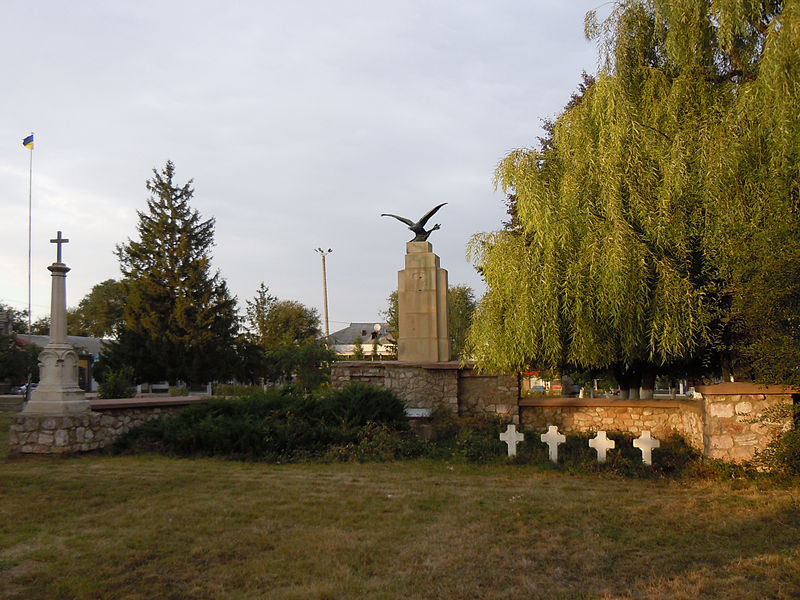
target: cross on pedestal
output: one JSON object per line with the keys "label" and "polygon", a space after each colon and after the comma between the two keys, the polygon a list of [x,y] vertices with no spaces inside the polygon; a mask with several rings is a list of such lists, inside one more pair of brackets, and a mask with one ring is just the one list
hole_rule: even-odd
{"label": "cross on pedestal", "polygon": [[69,242],[69,239],[62,238],[62,232],[58,230],[56,239],[51,239],[49,243],[53,243],[57,244],[57,263],[62,263],[62,244]]}
{"label": "cross on pedestal", "polygon": [[607,450],[615,448],[615,441],[607,438],[606,432],[601,430],[597,434],[595,438],[590,439],[588,443],[589,447],[594,448],[597,452],[599,463],[605,463]]}
{"label": "cross on pedestal", "polygon": [[660,440],[651,437],[651,433],[649,430],[641,431],[640,437],[633,440],[633,447],[641,449],[643,463],[647,465],[652,465],[652,449],[660,447]]}
{"label": "cross on pedestal", "polygon": [[508,447],[508,456],[513,457],[517,455],[516,447],[518,443],[524,440],[524,434],[517,432],[515,424],[509,424],[506,431],[499,434],[500,440],[506,442]]}
{"label": "cross on pedestal", "polygon": [[549,425],[547,433],[541,435],[540,437],[541,441],[547,444],[549,449],[549,459],[554,463],[558,463],[558,445],[566,441],[565,435],[559,433],[556,425]]}

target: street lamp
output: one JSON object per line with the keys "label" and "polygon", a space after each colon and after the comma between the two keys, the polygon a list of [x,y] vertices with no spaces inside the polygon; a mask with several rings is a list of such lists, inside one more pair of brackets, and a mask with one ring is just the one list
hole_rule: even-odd
{"label": "street lamp", "polygon": [[329,346],[329,331],[328,308],[327,292],[326,271],[326,256],[332,252],[332,249],[323,250],[321,247],[314,250],[322,256],[323,283],[324,305],[325,333],[326,346]]}

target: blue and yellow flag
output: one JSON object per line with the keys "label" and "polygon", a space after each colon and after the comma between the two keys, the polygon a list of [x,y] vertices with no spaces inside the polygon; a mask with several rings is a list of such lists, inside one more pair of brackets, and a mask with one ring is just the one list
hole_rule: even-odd
{"label": "blue and yellow flag", "polygon": [[32,150],[34,147],[34,137],[32,133],[31,135],[30,135],[23,139],[23,145],[27,148]]}

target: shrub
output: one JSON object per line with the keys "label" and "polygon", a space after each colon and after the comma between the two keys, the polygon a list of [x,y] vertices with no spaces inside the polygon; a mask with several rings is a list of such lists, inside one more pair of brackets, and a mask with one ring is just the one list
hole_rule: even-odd
{"label": "shrub", "polygon": [[792,429],[781,434],[768,444],[766,448],[756,454],[753,462],[760,469],[780,474],[793,476],[800,475],[800,430]]}
{"label": "shrub", "polygon": [[596,451],[588,446],[589,440],[594,437],[594,433],[571,434],[566,436],[566,441],[558,446],[558,466],[550,462],[547,445],[540,441],[539,433],[526,434],[526,440],[519,445],[518,462],[536,464],[546,467],[580,473],[607,472],[628,477],[650,477],[673,476],[688,474],[699,474],[702,470],[702,456],[679,435],[675,434],[661,441],[660,447],[653,450],[651,466],[643,464],[641,451],[633,446],[634,437],[631,433],[609,432],[607,437],[615,441],[615,449],[608,450],[605,463],[598,463]]}
{"label": "shrub", "polygon": [[[289,390],[270,390],[228,400],[217,399],[187,407],[174,416],[150,422],[129,432],[117,441],[114,449],[119,452],[153,451],[185,456],[221,456],[233,458],[267,460],[295,460],[306,457],[323,456],[333,446],[357,445],[366,439],[361,433],[369,422],[390,432],[407,428],[402,403],[391,391],[355,384],[320,397],[315,397]],[[398,440],[396,452],[403,448]],[[364,442],[364,454],[370,442]]]}
{"label": "shrub", "polygon": [[391,390],[360,383],[351,383],[342,388],[330,391],[323,399],[321,403],[321,409],[328,412],[335,420],[340,421],[346,427],[363,427],[370,421],[386,425],[396,429],[407,429],[408,425],[403,402]]}
{"label": "shrub", "polygon": [[432,410],[431,417],[432,434],[431,445],[428,451],[429,456],[458,460],[466,460],[470,462],[485,462],[502,458],[505,454],[506,445],[499,438],[499,434],[504,428],[503,422],[498,418],[474,417],[460,417],[454,414],[450,408],[445,406],[437,406]]}
{"label": "shrub", "polygon": [[385,461],[413,458],[423,456],[428,449],[428,443],[410,431],[400,431],[392,429],[386,425],[369,422],[359,430],[357,442],[341,446],[334,446],[327,452],[325,457],[330,460]]}
{"label": "shrub", "polygon": [[170,387],[169,392],[169,397],[179,397],[188,396],[189,394],[188,388],[185,386],[173,386],[175,387]]}
{"label": "shrub", "polygon": [[110,370],[106,372],[103,382],[98,384],[98,397],[102,399],[129,398],[136,396],[136,387],[134,381],[134,371],[132,367],[126,366],[116,371]]}

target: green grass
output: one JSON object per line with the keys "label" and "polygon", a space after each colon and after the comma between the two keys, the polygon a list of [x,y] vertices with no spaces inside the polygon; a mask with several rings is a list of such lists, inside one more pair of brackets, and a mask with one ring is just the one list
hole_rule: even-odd
{"label": "green grass", "polygon": [[434,461],[277,465],[140,456],[128,457],[83,456],[76,458],[30,457],[0,461],[0,597],[10,599],[105,598],[604,598],[635,597],[672,598],[788,598],[800,596],[800,488],[740,480],[726,482],[649,480],[629,480],[603,475],[572,475],[515,465],[475,466]]}

